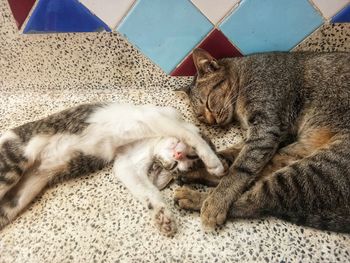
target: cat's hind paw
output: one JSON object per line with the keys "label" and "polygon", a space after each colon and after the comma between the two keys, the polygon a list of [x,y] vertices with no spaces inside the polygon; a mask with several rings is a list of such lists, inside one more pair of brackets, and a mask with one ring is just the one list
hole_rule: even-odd
{"label": "cat's hind paw", "polygon": [[168,237],[173,237],[177,231],[177,229],[175,221],[170,211],[169,211],[164,207],[159,207],[159,208],[155,210],[154,216],[153,216],[155,224],[159,231],[164,235]]}

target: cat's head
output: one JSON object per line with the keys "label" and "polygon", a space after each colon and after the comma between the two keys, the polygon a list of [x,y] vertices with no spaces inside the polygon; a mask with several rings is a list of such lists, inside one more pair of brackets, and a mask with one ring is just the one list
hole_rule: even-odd
{"label": "cat's head", "polygon": [[199,158],[193,148],[189,146],[180,140],[172,137],[164,138],[155,146],[155,154],[153,162],[149,169],[148,174],[152,182],[160,189],[162,189],[172,181],[178,174],[190,171],[195,165],[195,164],[199,162]]}
{"label": "cat's head", "polygon": [[155,160],[160,163],[162,167],[166,170],[174,172],[186,172],[190,170],[199,158],[194,149],[178,139],[173,137],[169,137],[167,138],[163,138],[158,144],[155,151]]}
{"label": "cat's head", "polygon": [[178,90],[187,94],[190,100],[197,118],[201,121],[210,125],[215,125],[224,126],[231,122],[234,118],[234,106],[236,98],[237,98],[238,74],[234,74],[227,60],[223,59],[218,61],[207,52],[201,49],[195,49],[193,52],[193,60],[197,70],[197,73],[191,85],[181,88]]}

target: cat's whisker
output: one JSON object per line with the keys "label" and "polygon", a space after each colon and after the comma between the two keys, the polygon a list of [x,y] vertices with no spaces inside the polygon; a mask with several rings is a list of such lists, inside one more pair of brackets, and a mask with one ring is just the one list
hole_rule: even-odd
{"label": "cat's whisker", "polygon": [[235,103],[238,97],[238,95],[234,95],[232,96],[231,96],[227,99],[225,101],[222,108],[221,108],[220,112],[224,112]]}
{"label": "cat's whisker", "polygon": [[[201,209],[202,221],[205,225],[222,224],[226,215],[241,218],[249,217],[253,218],[265,214],[286,218],[291,221],[318,228],[350,233],[349,187],[344,187],[346,180],[349,175],[348,158],[341,158],[340,153],[349,156],[350,126],[348,100],[350,93],[348,86],[350,79],[349,54],[340,52],[320,53],[305,52],[256,54],[247,57],[217,60],[201,48],[193,51],[193,60],[199,73],[189,96],[192,101],[197,100],[193,105],[199,116],[204,116],[208,107],[215,115],[216,122],[210,122],[213,127],[233,122],[233,116],[237,117],[246,133],[247,138],[244,142],[242,150],[229,170],[232,175],[222,178],[224,182],[217,187]],[[225,209],[216,206],[226,200]],[[231,201],[234,205],[231,210],[227,210]]]}

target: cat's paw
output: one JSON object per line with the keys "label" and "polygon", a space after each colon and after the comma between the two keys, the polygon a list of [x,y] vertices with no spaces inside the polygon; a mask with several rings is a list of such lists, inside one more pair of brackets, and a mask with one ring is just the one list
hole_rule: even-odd
{"label": "cat's paw", "polygon": [[173,237],[177,231],[177,229],[175,221],[170,211],[169,211],[164,207],[159,207],[159,208],[155,210],[154,216],[153,216],[155,224],[159,231],[164,235],[168,237]]}
{"label": "cat's paw", "polygon": [[217,226],[221,225],[225,222],[230,205],[230,202],[226,201],[224,196],[223,196],[219,193],[217,191],[213,191],[205,200],[201,208],[201,217],[202,225],[207,229],[212,229],[216,227]]}
{"label": "cat's paw", "polygon": [[209,173],[218,177],[221,177],[225,175],[227,171],[226,167],[223,164],[217,156],[210,158],[208,162],[206,164],[206,168]]}
{"label": "cat's paw", "polygon": [[190,210],[199,211],[201,208],[204,198],[205,200],[206,194],[198,191],[193,190],[187,187],[180,187],[176,189],[175,190],[174,195],[174,199],[177,204],[178,204],[180,208]]}

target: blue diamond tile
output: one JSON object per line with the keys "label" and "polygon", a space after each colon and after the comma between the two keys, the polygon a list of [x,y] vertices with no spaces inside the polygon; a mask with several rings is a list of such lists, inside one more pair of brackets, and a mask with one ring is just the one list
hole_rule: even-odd
{"label": "blue diamond tile", "polygon": [[291,49],[323,23],[323,19],[319,13],[315,10],[308,0],[243,0],[237,9],[227,18],[223,22],[220,27],[224,34],[245,54],[273,51],[287,51]]}
{"label": "blue diamond tile", "polygon": [[32,14],[24,30],[24,33],[37,33],[60,32],[83,32],[110,31],[109,27],[98,18],[92,14],[89,10],[76,0],[40,0]]}
{"label": "blue diamond tile", "polygon": [[147,56],[162,68],[165,72],[170,73],[192,49],[198,43],[210,32],[213,26],[207,18],[188,0],[138,0],[134,7],[118,28],[117,31],[121,32],[128,40],[136,46]]}
{"label": "blue diamond tile", "polygon": [[350,5],[349,5],[343,9],[337,14],[336,14],[332,20],[332,23],[350,23]]}

